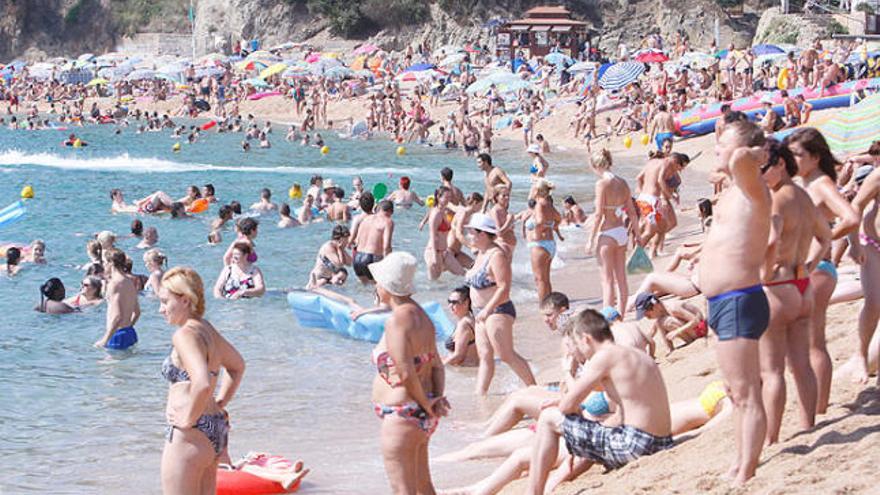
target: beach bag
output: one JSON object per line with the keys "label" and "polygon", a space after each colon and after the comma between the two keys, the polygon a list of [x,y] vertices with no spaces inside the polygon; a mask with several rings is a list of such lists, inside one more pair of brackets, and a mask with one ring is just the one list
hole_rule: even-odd
{"label": "beach bag", "polygon": [[626,266],[627,273],[631,275],[643,273],[649,273],[653,271],[653,264],[642,246],[636,246],[636,247],[629,259]]}

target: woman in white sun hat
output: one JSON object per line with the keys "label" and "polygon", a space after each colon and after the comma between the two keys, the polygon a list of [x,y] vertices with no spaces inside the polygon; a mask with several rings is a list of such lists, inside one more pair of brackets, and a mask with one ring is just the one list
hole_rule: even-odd
{"label": "woman in white sun hat", "polygon": [[465,284],[470,287],[470,293],[476,324],[476,342],[479,360],[477,383],[477,392],[483,395],[487,394],[494,374],[495,363],[494,359],[496,355],[512,369],[526,385],[532,385],[536,383],[527,361],[514,350],[513,341],[513,327],[516,317],[516,310],[510,298],[510,291],[512,275],[511,260],[507,252],[495,242],[498,229],[494,220],[489,216],[477,213],[472,216],[467,227],[468,239],[472,249],[478,253],[473,266],[465,275]]}
{"label": "woman in white sun hat", "polygon": [[433,493],[428,456],[428,444],[440,418],[448,413],[449,405],[444,396],[445,378],[444,367],[436,347],[435,327],[420,305],[412,299],[417,262],[416,258],[407,252],[395,251],[378,262],[367,265],[376,283],[376,291],[380,303],[391,307],[391,314],[385,323],[384,334],[372,354],[378,373],[373,382],[372,397],[375,412],[382,421],[380,443],[386,471],[393,493]]}

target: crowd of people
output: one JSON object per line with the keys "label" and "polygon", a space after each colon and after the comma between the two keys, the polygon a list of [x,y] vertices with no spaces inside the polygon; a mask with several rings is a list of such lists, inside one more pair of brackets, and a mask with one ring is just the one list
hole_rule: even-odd
{"label": "crowd of people", "polygon": [[[337,288],[355,283],[375,288],[375,307],[363,308],[351,302],[353,318],[369,312],[388,312],[383,335],[374,352],[373,409],[381,422],[380,447],[393,493],[434,493],[427,446],[442,417],[449,415],[445,366],[477,366],[476,394],[483,396],[491,389],[498,357],[523,383],[489,419],[485,439],[443,457],[450,461],[503,456],[505,461],[485,479],[450,493],[493,493],[527,473],[529,493],[545,493],[599,464],[610,470],[676,445],[676,439],[733,418],[736,450],[727,476],[738,485],[755,477],[764,445],[778,442],[786,395],[784,372],[790,366],[797,388],[799,425],[808,430],[827,411],[833,370],[825,338],[826,315],[839,279],[837,268],[846,252],[860,265],[863,302],[858,338],[846,371],[865,384],[879,345],[871,344],[880,311],[874,283],[880,263],[877,211],[880,175],[874,174],[880,143],[841,163],[818,130],[802,126],[781,141],[768,136],[781,125],[726,109],[716,128],[716,167],[710,178],[716,193],[699,204],[705,232],[700,241],[679,246],[669,270],[650,273],[631,294],[627,266],[629,252],[646,249],[655,262],[664,257],[668,235],[679,225],[682,173],[692,158],[675,150],[673,114],[699,101],[725,101],[763,89],[773,75],[754,75],[754,53],[733,48],[709,68],[680,68],[671,79],[665,69],[624,91],[621,119],[605,135],[646,128],[656,146],[634,181],[615,173],[613,153],[603,147],[594,151],[600,90],[590,82],[571,127],[587,147],[588,171],[596,175],[593,208],[590,215],[569,195],[558,210],[547,141],[534,130],[553,113],[545,91],[521,90],[512,95],[491,87],[482,95],[458,94],[446,122],[429,113],[452,78],[419,84],[406,94],[391,80],[365,99],[366,134],[383,133],[399,141],[422,141],[465,150],[485,176],[481,191],[461,191],[448,167],[434,180],[419,179],[435,192],[424,200],[413,189],[413,179],[401,176],[397,189],[378,198],[355,176],[350,191],[318,175],[291,187],[291,197],[302,197],[301,207],[275,203],[268,188],[249,209],[237,201],[218,205],[213,185],[190,186],[179,200],[160,190],[128,204],[121,189],[110,191],[112,213],[134,215],[131,231],[143,253],[145,274],[137,274],[131,256],[116,246],[116,234],[105,230],[88,241],[81,291],[69,299],[59,278],[49,279],[40,289],[39,312],[64,313],[106,304],[106,325],[94,346],[125,350],[138,341],[139,297],[159,297],[161,314],[176,330],[161,373],[169,382],[166,443],[162,461],[162,483],[165,493],[212,492],[218,463],[228,460],[228,406],[242,382],[246,361],[205,317],[206,282],[191,268],[169,266],[155,227],[145,228],[141,218],[167,214],[176,219],[213,206],[218,214],[205,234],[211,244],[221,244],[231,222],[235,228],[210,295],[227,300],[261,297],[267,290],[255,239],[272,221],[279,228],[326,227],[330,238],[315,249],[315,263],[303,285],[307,291],[347,301]],[[120,99],[111,110],[83,112],[83,101],[54,102],[95,90],[28,81],[26,77],[3,90],[11,114],[22,101],[50,98],[58,122],[136,124],[144,131],[169,129],[195,143],[202,129],[177,126],[169,116],[124,109]],[[601,288],[601,310],[572,306],[569,296],[554,289],[551,268],[563,227],[586,230],[585,253],[596,256]],[[667,353],[711,334],[721,377],[693,399],[671,404],[654,343],[659,339]],[[286,140],[324,146],[315,129],[333,126],[327,115],[328,99],[358,98],[361,86],[319,77],[273,82],[289,96],[303,124],[289,128]],[[271,124],[260,127],[251,115],[242,123],[234,93],[245,99],[254,89],[234,79],[231,67],[220,76],[196,80],[179,113],[198,116],[197,99],[208,100],[219,121],[212,132],[239,132],[268,146]],[[524,307],[541,312],[549,333],[560,338],[564,367],[556,383],[539,384],[529,362],[515,349],[514,326]],[[515,184],[490,155],[498,117],[511,106],[531,163],[526,205],[518,212],[510,199]],[[789,58],[787,87],[827,86],[851,76],[839,68],[859,46],[840,42],[830,51],[817,44]],[[420,270],[432,282],[451,289],[446,303],[457,324],[440,355],[433,323],[413,297]],[[420,227],[427,241],[422,260],[395,247],[395,211],[428,205]],[[513,257],[518,245],[528,253],[537,301],[512,301]],[[24,262],[43,262],[46,245],[36,240],[31,246],[7,246],[5,272],[14,277]],[[578,94],[576,83],[561,77],[560,68],[540,60],[531,68],[541,85],[559,84],[562,94]],[[170,96],[173,88],[154,80],[140,84],[116,83],[116,95]],[[434,56],[426,44],[387,60],[389,74]],[[801,126],[808,120],[809,106],[788,99],[782,125]],[[462,88],[475,81],[469,56],[461,59],[458,76]],[[30,129],[47,124],[33,106],[23,125]],[[678,38],[674,52],[688,53],[686,38]],[[345,135],[361,135],[352,121]]]}

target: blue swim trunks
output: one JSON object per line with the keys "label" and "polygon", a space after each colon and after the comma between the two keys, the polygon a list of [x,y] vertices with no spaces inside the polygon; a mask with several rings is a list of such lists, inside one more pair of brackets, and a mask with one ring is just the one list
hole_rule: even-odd
{"label": "blue swim trunks", "polygon": [[674,139],[674,133],[668,132],[663,132],[655,134],[655,144],[658,151],[662,149],[663,143],[666,139]]}
{"label": "blue swim trunks", "polygon": [[112,337],[108,341],[105,346],[107,349],[124,350],[129,348],[138,342],[137,334],[134,328],[130,326],[116,330]]}
{"label": "blue swim trunks", "polygon": [[709,317],[708,321],[709,325],[718,337],[719,341],[726,341],[738,338],[744,338],[758,340],[766,329],[769,321],[769,304],[761,284],[749,287],[730,291],[708,298]]}

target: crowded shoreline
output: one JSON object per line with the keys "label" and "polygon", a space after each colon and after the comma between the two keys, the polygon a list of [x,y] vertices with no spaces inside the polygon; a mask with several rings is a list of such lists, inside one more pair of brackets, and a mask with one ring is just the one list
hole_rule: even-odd
{"label": "crowded shoreline", "polygon": [[[835,380],[831,389],[830,404],[827,415],[822,416],[818,426],[814,428],[804,428],[798,425],[795,419],[797,409],[791,406],[797,401],[789,400],[782,421],[782,433],[776,444],[765,449],[764,459],[758,470],[757,477],[748,482],[751,476],[746,473],[740,483],[748,481],[746,489],[751,492],[796,486],[807,485],[816,486],[816,479],[798,473],[816,460],[813,450],[830,442],[822,436],[834,425],[840,425],[870,434],[870,417],[876,409],[875,399],[859,393],[861,385],[851,385],[848,377],[838,376],[837,369],[853,352],[855,345],[851,329],[854,325],[854,315],[848,314],[861,303],[848,303],[844,305],[833,306],[829,311],[829,321],[827,329],[829,348],[835,369]],[[723,492],[728,489],[728,482],[722,480],[721,474],[726,470],[733,433],[730,419],[716,422],[717,428],[702,430],[699,436],[690,441],[678,442],[669,451],[653,454],[627,467],[622,467],[609,476],[596,477],[600,466],[568,483],[564,483],[555,491],[561,493],[573,493],[586,488],[605,490],[612,492],[643,489],[659,490],[688,489]],[[535,134],[540,133],[548,144],[551,154],[540,148],[533,148],[534,143],[528,138],[523,146],[521,130],[510,130],[494,133],[488,147],[481,144],[477,148],[491,148],[507,150],[525,149],[530,156],[524,157],[519,164],[511,157],[504,163],[495,163],[509,173],[517,173],[521,175],[526,163],[532,160],[531,177],[531,189],[527,199],[536,199],[536,203],[544,207],[548,204],[540,202],[548,196],[554,185],[545,180],[545,176],[552,181],[557,173],[562,174],[563,180],[567,173],[591,173],[590,164],[595,168],[599,177],[605,178],[610,162],[604,167],[596,164],[602,163],[601,148],[607,147],[615,165],[615,170],[619,170],[621,163],[628,164],[644,159],[649,149],[657,150],[650,138],[647,144],[632,143],[632,137],[627,144],[625,136],[638,132],[637,136],[645,131],[635,131],[619,134],[611,132],[614,136],[607,139],[594,140],[589,151],[584,151],[582,139],[571,136],[567,124],[568,110],[541,119],[535,125]],[[544,305],[536,304],[554,292],[561,292],[567,294],[573,303],[573,307],[580,308],[584,299],[588,299],[592,306],[604,310],[618,306],[625,319],[626,328],[632,328],[632,315],[625,296],[622,300],[614,295],[608,296],[609,291],[589,290],[583,283],[585,273],[598,278],[600,274],[595,269],[595,257],[583,255],[583,240],[578,234],[578,247],[564,250],[565,268],[550,271],[548,260],[547,270],[552,280],[553,290],[543,289],[541,284],[550,282],[541,278],[538,273],[538,266],[533,260],[531,267],[535,272],[535,288],[539,295],[538,300],[517,301],[520,310],[512,331],[516,342],[516,347],[520,349],[537,372],[531,381],[539,384],[558,380],[558,371],[550,371],[558,368],[559,346],[557,339],[547,339],[547,332],[541,311]],[[698,211],[695,205],[700,198],[711,198],[716,191],[705,181],[717,173],[718,160],[715,156],[716,139],[720,136],[711,135],[680,141],[670,142],[675,151],[668,151],[653,160],[682,160],[675,157],[675,153],[684,153],[689,163],[677,163],[677,172],[683,185],[680,197],[680,217],[674,231],[670,231],[666,246],[660,247],[659,242],[654,251],[660,250],[665,254],[654,255],[654,271],[661,271],[659,267],[665,267],[668,256],[683,244],[698,240],[702,235],[705,225],[704,219],[698,218]],[[698,396],[707,384],[723,377],[717,370],[713,354],[711,353],[713,337],[709,336],[709,341],[701,338],[690,338],[687,346],[676,350],[668,355],[664,355],[662,339],[656,339],[658,359],[666,386],[669,390],[669,401],[685,400]],[[336,126],[331,130],[318,126],[310,131],[325,132],[331,136],[341,130],[344,135],[353,136],[352,127],[354,122],[362,118],[363,107],[359,109],[347,102],[327,103],[324,122],[349,123]],[[274,104],[270,101],[258,101],[251,104],[244,104],[238,109],[241,114],[252,114],[262,127],[262,121],[282,122],[291,125],[298,120],[294,109],[280,112],[276,111],[281,105]],[[407,290],[399,288],[408,284],[405,280],[384,278],[378,282],[385,292],[380,294],[380,299],[385,298],[392,308],[409,304],[405,298],[410,295]],[[494,235],[501,230],[498,221],[484,219],[483,225],[471,220],[459,225],[464,230],[471,229],[465,236],[467,242],[472,242],[471,237],[481,236],[480,232]],[[350,285],[359,283],[354,275],[364,278],[369,278],[362,269],[360,274],[355,266],[347,276],[347,282],[334,278],[335,268],[329,273],[324,272],[318,267],[316,278],[325,278],[328,287],[345,283]],[[173,198],[166,200],[150,194],[145,204],[153,206],[146,208],[139,203],[136,210],[145,210],[151,213],[157,208],[173,210]],[[625,221],[620,220],[626,231],[639,237],[643,236],[647,227],[649,233],[651,228],[644,223],[645,218],[636,221],[634,216]],[[138,110],[145,112],[171,112],[180,102],[161,103],[132,105]],[[250,257],[251,249],[236,242],[229,246],[228,255],[235,258],[235,264],[240,259]],[[432,138],[424,139],[418,135],[421,131],[417,126],[412,128],[412,142],[427,141],[438,147],[446,136],[436,137],[432,131],[423,130]],[[505,242],[498,241],[499,247],[494,247],[495,241],[480,248],[475,248],[470,254],[485,253],[489,250],[498,249],[497,253],[505,253],[508,257],[514,246],[504,246]],[[837,488],[841,483],[846,484],[845,475],[820,480],[819,490]],[[90,106],[93,101],[99,103],[99,115],[105,111],[111,112],[116,102],[110,98],[97,100],[85,100],[83,107]],[[459,387],[446,395],[460,395],[471,392],[461,390],[458,381],[457,373],[447,372],[449,388]],[[405,187],[401,181],[400,190],[394,192],[398,204],[413,201],[407,195],[409,182]],[[456,111],[460,102],[433,107],[432,111],[439,115]],[[707,467],[696,476],[687,470],[672,469],[674,466],[697,464]],[[630,285],[629,295],[637,300],[631,301],[638,307],[636,288],[641,281],[638,277],[628,277]],[[441,229],[446,219],[428,215],[425,220],[432,226],[428,229]],[[841,456],[855,460],[858,456],[845,453],[846,443],[833,451],[833,457]],[[441,476],[434,476],[437,488],[451,489],[449,481]],[[543,246],[540,242],[553,240],[555,235],[551,232],[548,239],[539,237],[532,242],[538,243],[536,249],[542,249],[550,253],[550,249]],[[524,482],[519,481],[506,490],[511,493],[519,493],[526,488]],[[488,411],[500,397],[490,394],[488,401],[483,404],[483,410]],[[316,201],[318,196],[327,192],[321,187],[317,187],[317,193],[313,195],[305,191],[304,196]],[[458,427],[460,422],[467,423],[475,418],[457,418],[454,413],[450,420]],[[438,189],[432,202],[436,204],[441,202],[440,198],[451,193]],[[822,119],[835,110],[813,112],[812,119]],[[270,138],[275,141],[281,140],[285,128],[276,128],[275,132]],[[205,282],[205,291],[210,292],[212,274],[202,274]],[[383,388],[385,382],[392,390],[397,388],[387,376],[383,377],[380,370],[380,376],[385,380],[378,385]],[[845,261],[841,265],[841,274],[851,274],[851,264]],[[263,199],[251,208],[257,210],[262,209],[261,203],[267,204],[272,200],[264,195]],[[397,136],[396,143],[410,143],[399,131],[393,131]],[[385,249],[384,255],[397,251],[386,246],[372,247],[373,251]],[[629,186],[635,188],[636,177],[622,176]],[[226,246],[234,237],[228,233],[224,233],[221,243]],[[517,375],[528,385],[531,372],[527,374],[517,371]],[[164,281],[149,281],[156,286],[155,292],[162,292]],[[856,484],[847,484],[847,488],[858,491],[869,488]],[[560,151],[576,158],[556,161]],[[116,266],[111,272],[124,264],[124,259],[111,260],[110,264]],[[333,265],[346,264],[344,254],[337,260],[330,260]],[[456,223],[454,218],[458,211],[450,207],[451,219],[450,223],[455,227]],[[229,368],[235,371],[241,371],[242,367],[230,360]],[[453,431],[445,430],[442,425],[438,431],[439,435],[452,435]],[[487,174],[487,181],[491,179],[493,174],[490,161],[488,168],[484,170]],[[452,262],[447,260],[440,264],[451,272]],[[789,397],[796,397],[795,387],[789,384]],[[871,440],[865,440],[854,433],[854,440],[864,441],[866,448]],[[190,202],[200,199],[205,194],[197,190],[198,196],[189,198]],[[311,257],[311,250],[319,246],[309,246],[303,257]],[[296,220],[301,223],[309,223],[309,218],[303,218],[301,213]],[[857,411],[866,417],[862,419],[846,413]],[[446,274],[442,280],[444,289],[451,282]],[[377,242],[365,239],[358,243],[361,246]],[[414,252],[418,264],[424,264],[420,257],[422,253]],[[272,223],[261,224],[260,229],[274,228]],[[594,213],[585,201],[582,207],[591,214]],[[181,187],[168,193],[176,196],[184,188]],[[442,405],[437,416],[444,416],[446,407]],[[558,209],[563,209],[560,196],[555,204]],[[249,270],[251,266],[242,262],[240,269]],[[522,190],[517,190],[518,199],[525,199]],[[664,291],[657,291],[657,301],[665,300],[658,298],[664,295]],[[48,111],[49,107],[42,103],[39,110]],[[562,215],[558,219],[552,220],[558,226],[562,221]],[[250,296],[258,297],[262,294],[258,292],[246,294]],[[119,203],[125,207],[129,206],[121,197]],[[219,281],[214,291],[223,290]],[[479,156],[475,156],[478,163],[486,161]],[[802,429],[806,429],[810,433],[796,434]],[[244,238],[248,237],[248,232],[240,230]],[[471,297],[474,297],[474,285],[471,285]],[[314,469],[327,469],[321,466],[310,466]],[[443,208],[447,207],[447,197],[442,203]],[[489,287],[477,287],[476,291],[485,290]],[[432,235],[430,243],[439,242]],[[779,473],[775,467],[777,463],[783,472]],[[556,168],[561,162],[569,164],[565,166]],[[591,229],[585,228],[583,233],[588,235]],[[258,132],[254,139],[263,140]],[[705,306],[697,310],[705,314]],[[657,210],[646,214],[660,213],[658,205]],[[225,266],[232,266],[234,263],[224,262]],[[655,341],[653,331],[650,336],[650,340]],[[833,472],[835,468],[830,465],[826,467]],[[473,217],[478,212],[472,211],[469,216]],[[263,215],[269,216],[270,212],[264,210]],[[713,463],[705,462],[711,456]],[[614,113],[615,119],[623,114]],[[93,147],[101,143],[88,143]],[[299,137],[289,141],[299,142]],[[304,189],[308,188],[309,184],[302,184]],[[490,203],[496,204],[500,200],[496,199]],[[505,301],[495,301],[496,306]],[[819,463],[829,455],[824,454]],[[542,158],[548,165],[541,165]],[[220,400],[225,401],[229,398],[223,396]],[[446,472],[442,466],[438,472]],[[486,192],[491,192],[487,183]],[[347,218],[340,217],[344,224]],[[320,147],[315,153],[323,152]],[[210,118],[211,114],[200,116]],[[461,191],[468,194],[475,191]],[[175,490],[165,488],[169,493]],[[493,273],[494,278],[498,277],[498,273]],[[275,210],[267,206],[265,210]],[[391,480],[392,484],[401,480]],[[684,296],[685,301],[692,297]],[[660,119],[661,125],[667,124]],[[446,251],[445,247],[437,252]],[[552,166],[548,174],[547,167]],[[518,189],[522,188],[522,184],[518,184]],[[545,220],[539,220],[538,226]],[[514,245],[517,240],[514,233]],[[387,291],[391,287],[395,292]],[[222,334],[223,328],[217,328]],[[451,400],[453,409],[455,400]],[[417,125],[422,120],[415,120]],[[762,171],[765,164],[760,164]],[[341,187],[348,189],[348,184]],[[636,196],[633,192],[628,197]],[[696,306],[703,306],[698,301]],[[431,452],[433,458],[437,453]],[[412,147],[419,144],[408,144]],[[211,233],[217,230],[212,227]],[[448,225],[447,231],[453,227]],[[569,235],[566,230],[562,234]],[[453,255],[461,254],[461,250]],[[640,331],[645,330],[643,324]],[[391,413],[383,413],[383,417]],[[436,469],[432,462],[432,470]],[[588,196],[583,191],[584,198]],[[438,263],[437,258],[432,263]],[[569,335],[575,330],[569,330]],[[615,340],[620,339],[615,334]],[[423,342],[429,348],[430,344]],[[488,468],[483,475],[488,474]],[[427,253],[424,257],[429,260]],[[640,215],[632,211],[633,215]],[[246,379],[243,386],[247,386]],[[722,167],[728,164],[721,163]],[[502,363],[499,368],[505,367]],[[578,224],[582,222],[569,222]],[[518,233],[519,223],[516,228]],[[237,226],[242,230],[242,225]],[[403,268],[397,267],[405,272]]]}

